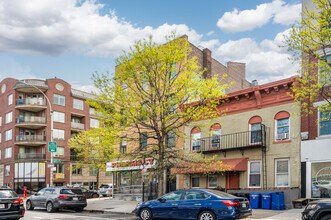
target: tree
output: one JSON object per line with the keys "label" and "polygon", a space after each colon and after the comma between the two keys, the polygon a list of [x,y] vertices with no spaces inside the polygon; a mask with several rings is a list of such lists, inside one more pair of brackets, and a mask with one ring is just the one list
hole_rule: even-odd
{"label": "tree", "polygon": [[95,128],[85,131],[78,133],[72,138],[69,141],[69,145],[75,154],[75,163],[73,169],[88,168],[97,170],[97,186],[99,186],[99,177],[100,171],[105,170],[106,162],[108,162],[112,159],[117,156],[116,152],[114,149],[114,144],[116,140],[117,135],[115,134],[115,130],[110,127],[101,127],[99,128]]}
{"label": "tree", "polygon": [[318,100],[324,100],[326,104],[320,107],[320,110],[325,111],[331,110],[331,103],[330,99],[331,95],[330,91],[331,75],[331,56],[329,56],[331,47],[331,27],[330,23],[331,19],[331,0],[313,0],[313,4],[315,8],[304,8],[301,22],[299,22],[297,27],[293,27],[290,35],[285,42],[289,50],[294,53],[293,59],[301,59],[302,64],[301,75],[298,85],[293,88],[296,101],[301,103],[303,113],[311,114],[313,109],[312,103]]}
{"label": "tree", "polygon": [[106,118],[110,118],[121,131],[119,135],[132,142],[138,143],[129,154],[135,158],[153,158],[157,161],[155,171],[160,186],[158,191],[159,195],[165,193],[168,170],[180,160],[190,160],[195,157],[186,157],[181,148],[176,148],[172,141],[173,135],[180,136],[184,125],[192,121],[214,117],[218,114],[216,107],[221,97],[224,97],[224,91],[230,86],[215,78],[203,78],[204,71],[197,61],[197,57],[191,55],[190,44],[186,37],[177,38],[170,36],[165,44],[161,45],[156,44],[151,38],[137,42],[129,51],[118,58],[115,76],[111,77],[107,74],[94,74],[93,78],[96,86],[100,91],[96,96],[94,105],[97,110],[103,108],[102,103],[107,103],[114,107],[112,111],[108,111]]}

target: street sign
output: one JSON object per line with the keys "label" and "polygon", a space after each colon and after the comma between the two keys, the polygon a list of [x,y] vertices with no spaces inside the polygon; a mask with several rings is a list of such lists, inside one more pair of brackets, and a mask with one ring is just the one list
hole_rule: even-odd
{"label": "street sign", "polygon": [[57,152],[57,146],[56,142],[48,142],[48,151],[51,152]]}
{"label": "street sign", "polygon": [[49,163],[47,166],[48,168],[53,167],[54,167],[54,164]]}
{"label": "street sign", "polygon": [[60,159],[54,159],[53,162],[56,163],[61,163],[63,161]]}

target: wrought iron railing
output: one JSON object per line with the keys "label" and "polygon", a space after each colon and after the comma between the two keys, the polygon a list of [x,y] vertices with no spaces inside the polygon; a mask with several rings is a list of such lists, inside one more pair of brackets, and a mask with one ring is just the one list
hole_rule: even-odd
{"label": "wrought iron railing", "polygon": [[240,149],[258,147],[266,147],[266,136],[265,125],[261,125],[261,130],[249,131],[235,133],[220,135],[212,135],[211,137],[207,137],[199,139],[192,141],[192,145],[191,147],[192,151],[198,151],[203,152],[223,150]]}

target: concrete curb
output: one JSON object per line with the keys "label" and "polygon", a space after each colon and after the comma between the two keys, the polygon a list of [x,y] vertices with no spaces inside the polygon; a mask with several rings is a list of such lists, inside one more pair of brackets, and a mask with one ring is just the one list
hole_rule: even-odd
{"label": "concrete curb", "polygon": [[84,209],[83,213],[84,212],[95,213],[112,213],[119,214],[130,215],[134,215],[136,214],[132,212],[134,211],[130,212],[123,212],[119,211],[107,210],[96,210]]}

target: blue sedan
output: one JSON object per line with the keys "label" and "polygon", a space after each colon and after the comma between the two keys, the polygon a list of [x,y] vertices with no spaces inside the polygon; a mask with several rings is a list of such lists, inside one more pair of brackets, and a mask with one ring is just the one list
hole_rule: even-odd
{"label": "blue sedan", "polygon": [[183,190],[171,192],[155,200],[144,202],[139,204],[134,211],[136,215],[140,217],[143,220],[151,220],[155,218],[172,219],[196,219],[200,220],[235,219],[247,217],[252,214],[249,202],[246,198],[236,197],[230,194],[225,193],[221,191],[205,189],[202,190],[198,189],[193,189],[191,190]]}

